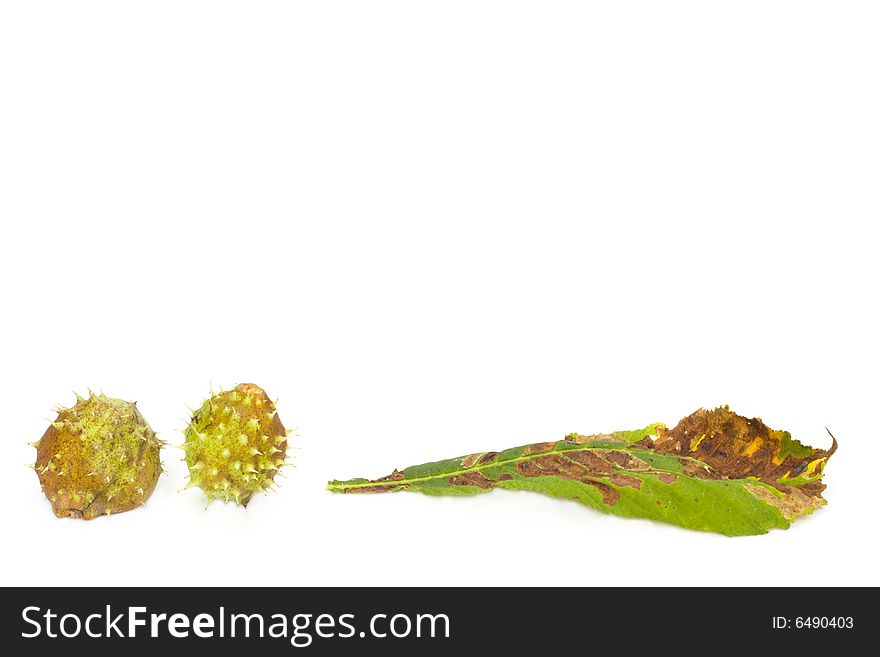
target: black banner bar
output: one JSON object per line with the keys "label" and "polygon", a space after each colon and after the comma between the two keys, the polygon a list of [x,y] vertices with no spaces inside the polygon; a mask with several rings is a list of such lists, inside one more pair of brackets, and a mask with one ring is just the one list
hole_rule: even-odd
{"label": "black banner bar", "polygon": [[47,650],[82,649],[91,656],[112,655],[137,647],[162,650],[163,655],[192,655],[194,649],[210,650],[214,654],[242,654],[242,649],[258,651],[259,656],[305,653],[321,656],[362,649],[389,655],[417,652],[421,655],[473,654],[477,650],[514,650],[519,654],[575,649],[583,654],[614,645],[628,655],[640,649],[672,650],[677,654],[704,654],[714,646],[730,650],[798,650],[836,649],[865,645],[876,624],[873,591],[833,588],[322,588],[6,588],[2,594],[2,644],[20,654],[29,649]]}

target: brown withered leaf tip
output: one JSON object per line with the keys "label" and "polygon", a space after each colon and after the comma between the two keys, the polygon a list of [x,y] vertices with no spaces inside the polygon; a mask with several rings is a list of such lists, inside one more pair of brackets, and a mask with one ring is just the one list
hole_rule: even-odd
{"label": "brown withered leaf tip", "polygon": [[[659,437],[656,441],[646,438],[636,444],[643,444],[659,453],[690,457],[709,465],[712,478],[743,479],[752,477],[772,486],[784,493],[790,493],[792,487],[784,483],[808,475],[813,475],[818,467],[820,470],[837,449],[837,442],[832,434],[832,446],[827,450],[807,447],[792,439],[788,432],[770,429],[758,418],[744,418],[724,406],[711,410],[701,409],[682,419],[673,429],[658,428]],[[820,478],[798,484],[799,492],[818,498],[826,487]]]}

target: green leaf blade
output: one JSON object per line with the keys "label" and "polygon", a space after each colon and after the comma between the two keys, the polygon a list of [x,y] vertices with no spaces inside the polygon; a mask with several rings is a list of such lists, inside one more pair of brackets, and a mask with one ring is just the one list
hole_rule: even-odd
{"label": "green leaf blade", "polygon": [[481,494],[496,488],[531,491],[557,498],[570,499],[600,511],[624,517],[648,519],[692,529],[734,536],[761,534],[775,528],[787,528],[794,519],[823,505],[821,475],[825,464],[837,445],[825,452],[793,443],[789,434],[768,429],[760,420],[745,420],[724,407],[711,412],[701,409],[671,430],[658,423],[639,430],[589,436],[571,434],[561,441],[529,444],[496,452],[484,452],[412,466],[377,480],[357,479],[330,482],[328,489],[337,493],[418,492],[432,496]]}

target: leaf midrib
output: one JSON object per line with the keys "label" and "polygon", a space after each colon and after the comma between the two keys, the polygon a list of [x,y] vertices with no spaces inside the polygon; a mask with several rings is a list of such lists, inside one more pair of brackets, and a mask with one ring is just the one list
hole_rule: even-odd
{"label": "leaf midrib", "polygon": [[[497,467],[531,460],[535,458],[555,453],[562,454],[569,452],[584,452],[600,450],[605,451],[618,451],[636,455],[640,453],[649,454],[655,454],[647,450],[638,450],[600,446],[589,447],[561,450],[552,449],[544,452],[538,452],[513,458],[488,463],[445,473],[441,473],[420,477],[381,481],[369,481],[361,483],[345,485],[345,482],[341,482],[337,485],[329,484],[328,489],[332,491],[379,486],[391,486],[416,483],[457,476],[463,474],[480,471],[486,468]],[[666,473],[695,479],[681,472],[656,468],[641,471],[629,470],[614,463],[622,473]],[[691,457],[683,456],[678,456],[674,458],[686,459],[707,467],[705,463]],[[489,452],[482,452],[480,456],[487,454]],[[556,476],[551,473],[546,476]]]}

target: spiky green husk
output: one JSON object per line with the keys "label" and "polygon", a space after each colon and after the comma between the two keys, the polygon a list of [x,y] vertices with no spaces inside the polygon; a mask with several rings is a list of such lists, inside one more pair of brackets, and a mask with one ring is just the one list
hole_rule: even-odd
{"label": "spiky green husk", "polygon": [[37,457],[34,468],[38,475],[42,489],[51,503],[55,516],[87,519],[127,511],[145,503],[153,491],[161,472],[160,451],[162,443],[133,403],[90,393],[88,400],[77,395],[77,402],[72,408],[60,408],[56,419],[48,428],[41,439],[36,443]]}
{"label": "spiky green husk", "polygon": [[183,447],[186,453],[185,460],[190,472],[190,480],[185,488],[199,486],[211,501],[216,500],[233,501],[245,507],[255,493],[269,490],[275,477],[285,462],[288,434],[279,417],[274,404],[262,388],[254,384],[241,384],[232,390],[213,395],[193,414],[191,422],[184,432],[185,440]]}

